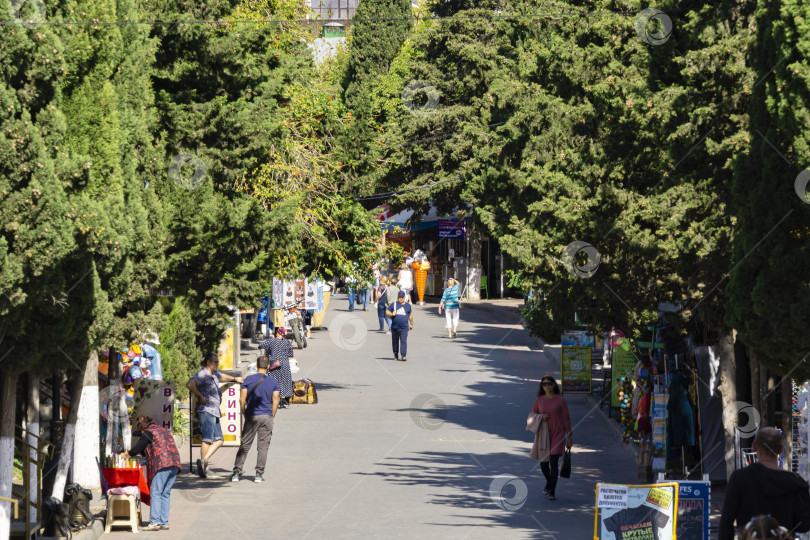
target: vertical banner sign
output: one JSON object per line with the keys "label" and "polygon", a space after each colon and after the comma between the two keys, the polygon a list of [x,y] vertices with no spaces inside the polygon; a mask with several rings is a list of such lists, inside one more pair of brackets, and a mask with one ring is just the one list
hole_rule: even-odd
{"label": "vertical banner sign", "polygon": [[150,416],[159,427],[162,427],[172,431],[175,394],[175,387],[173,382],[166,382],[159,380],[138,379],[133,383],[134,395],[134,416],[130,417],[133,422],[141,415]]}
{"label": "vertical banner sign", "polygon": [[[241,386],[238,382],[220,383],[220,388],[222,395],[220,406],[221,417],[220,421],[223,438],[223,446],[239,446],[241,442],[241,408],[239,400]],[[191,434],[192,446],[197,446],[201,444],[202,440],[197,415],[192,412],[196,411],[197,403],[196,397],[192,393],[191,400]]]}
{"label": "vertical banner sign", "polygon": [[594,527],[594,540],[677,540],[678,522],[678,486],[675,482],[650,485],[623,485],[598,483],[596,487],[596,509]]}
{"label": "vertical banner sign", "polygon": [[239,446],[241,443],[241,407],[239,401],[241,384],[232,382],[221,385],[222,397],[220,408],[222,415],[220,419],[224,442],[222,446]]}
{"label": "vertical banner sign", "polygon": [[706,481],[679,481],[679,487],[677,529],[677,537],[687,540],[709,540],[710,483]]}
{"label": "vertical banner sign", "polygon": [[563,394],[568,393],[582,393],[587,394],[591,393],[592,371],[591,357],[592,349],[589,347],[562,347],[561,352],[561,375],[562,383],[561,390]]}
{"label": "vertical banner sign", "polygon": [[613,351],[612,377],[611,398],[611,403],[613,407],[619,408],[621,404],[616,390],[621,386],[621,378],[627,375],[632,377],[637,361],[632,351],[617,346]]}

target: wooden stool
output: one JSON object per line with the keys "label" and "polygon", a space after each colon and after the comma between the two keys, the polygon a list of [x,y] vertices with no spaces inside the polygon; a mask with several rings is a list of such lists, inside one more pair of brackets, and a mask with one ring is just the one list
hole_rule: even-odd
{"label": "wooden stool", "polygon": [[117,495],[107,494],[107,510],[105,532],[109,533],[112,527],[119,527],[124,526],[131,527],[133,533],[138,533],[140,517],[137,507],[137,500],[135,496],[131,495]]}

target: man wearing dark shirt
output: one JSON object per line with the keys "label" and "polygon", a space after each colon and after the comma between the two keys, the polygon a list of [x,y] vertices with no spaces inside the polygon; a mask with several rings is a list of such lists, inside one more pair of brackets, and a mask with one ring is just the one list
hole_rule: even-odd
{"label": "man wearing dark shirt", "polygon": [[412,308],[410,303],[406,303],[406,292],[399,291],[397,301],[393,303],[386,309],[386,316],[392,318],[391,330],[392,332],[392,343],[395,360],[399,360],[399,355],[401,351],[401,361],[407,361],[407,338],[409,330],[413,330],[413,321]]}
{"label": "man wearing dark shirt", "polygon": [[266,374],[270,359],[266,356],[260,356],[257,361],[258,373],[248,376],[242,385],[240,395],[240,405],[245,422],[242,431],[241,442],[234,465],[232,481],[238,483],[246,457],[254,439],[258,434],[256,474],[254,480],[257,484],[262,482],[267,458],[268,449],[271,441],[273,428],[273,421],[279,405],[279,386],[276,379]]}
{"label": "man wearing dark shirt", "polygon": [[810,530],[810,493],[807,482],[794,473],[780,469],[777,464],[777,456],[784,450],[781,435],[775,428],[765,427],[757,432],[753,446],[757,456],[757,463],[733,472],[727,485],[720,523],[718,540],[733,540],[735,531],[734,521],[738,530],[742,530],[752,517],[762,514],[773,516],[782,526],[793,532],[805,532]]}

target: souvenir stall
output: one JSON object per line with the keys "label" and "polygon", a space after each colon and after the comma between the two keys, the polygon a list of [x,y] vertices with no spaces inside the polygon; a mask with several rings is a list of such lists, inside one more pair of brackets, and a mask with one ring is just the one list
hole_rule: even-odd
{"label": "souvenir stall", "polygon": [[[103,479],[102,486],[104,494],[134,496],[137,501],[149,504],[149,487],[146,478],[143,459],[135,458],[124,460],[119,454],[132,446],[132,423],[137,416],[145,415],[154,419],[157,424],[169,430],[173,428],[175,405],[175,384],[162,380],[161,356],[156,347],[159,343],[158,336],[153,333],[145,336],[148,342],[134,343],[118,351],[105,351],[101,357],[107,362],[100,362],[100,379],[108,382],[101,390],[99,398],[102,438],[102,456],[99,464]],[[110,364],[116,364],[121,377],[116,380],[109,380]],[[127,524],[112,520],[111,525]]]}
{"label": "souvenir stall", "polygon": [[304,324],[307,328],[317,323],[317,327],[323,323],[323,316],[318,317],[316,322],[315,314],[325,312],[331,292],[331,286],[320,279],[313,280],[305,278],[293,280],[282,280],[274,277],[272,291],[273,321],[275,327],[286,327],[284,306],[294,305],[299,309],[303,310]]}
{"label": "souvenir stall", "polygon": [[687,341],[675,335],[670,326],[660,325],[647,327],[653,340],[646,342],[640,341],[632,345],[624,338],[612,338],[610,353],[612,369],[612,406],[617,408],[625,445],[636,439],[639,443],[639,451],[636,458],[641,479],[650,478],[653,473],[665,472],[670,477],[686,478],[690,475],[689,465],[702,463],[700,456],[697,381],[696,366],[694,356],[689,349]]}
{"label": "souvenir stall", "polygon": [[[387,242],[399,243],[407,253],[412,253],[416,250],[422,251],[427,263],[424,275],[424,296],[441,296],[448,276],[456,278],[464,289],[466,281],[467,256],[469,251],[467,229],[469,220],[461,218],[439,216],[435,208],[431,208],[427,214],[415,215],[413,211],[407,210],[394,214],[388,212],[378,216]],[[489,274],[490,265],[489,260],[482,257],[482,268]],[[493,251],[487,244],[487,256]],[[495,254],[499,248],[495,245]],[[389,269],[395,273],[398,269]]]}
{"label": "souvenir stall", "polygon": [[[792,470],[806,481],[810,480],[810,381],[798,385],[794,380],[793,384],[792,407],[793,445]],[[810,533],[805,533],[797,536],[803,540],[810,540]]]}

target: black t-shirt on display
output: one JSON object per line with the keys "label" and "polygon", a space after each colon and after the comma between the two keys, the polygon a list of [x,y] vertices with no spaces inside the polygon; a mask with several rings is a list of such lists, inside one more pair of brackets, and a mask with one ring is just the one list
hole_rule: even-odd
{"label": "black t-shirt on display", "polygon": [[614,534],[616,540],[666,540],[659,537],[659,530],[665,527],[669,520],[669,516],[655,509],[645,506],[621,510],[604,521],[606,530]]}

